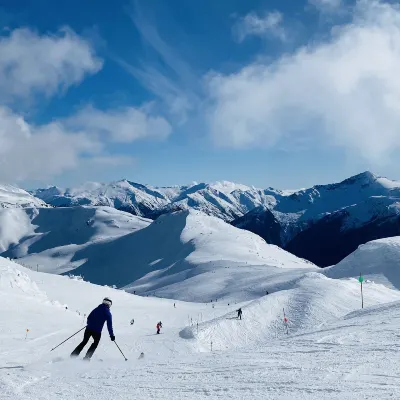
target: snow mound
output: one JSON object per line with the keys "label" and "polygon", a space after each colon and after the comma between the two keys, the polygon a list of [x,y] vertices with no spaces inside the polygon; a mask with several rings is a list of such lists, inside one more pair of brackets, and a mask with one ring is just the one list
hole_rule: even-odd
{"label": "snow mound", "polygon": [[[197,351],[211,351],[211,341],[214,350],[224,350],[246,346],[264,346],[272,340],[291,336],[308,331],[321,328],[325,325],[361,307],[360,290],[359,283],[354,279],[345,281],[330,279],[319,273],[310,272],[297,280],[292,289],[280,291],[251,302],[242,308],[243,312],[242,321],[236,318],[235,305],[231,306],[231,312],[225,315],[204,323],[187,327],[180,332],[181,338],[190,339]],[[400,293],[369,281],[364,287],[365,305],[370,306],[400,300]],[[283,309],[288,320],[286,331]]]}
{"label": "snow mound", "polygon": [[16,295],[21,295],[29,297],[34,297],[41,300],[47,300],[47,296],[41,291],[39,289],[34,281],[32,281],[28,275],[17,268],[15,264],[8,260],[0,257],[0,292],[3,296]]}
{"label": "snow mound", "polygon": [[357,250],[352,253],[336,265],[325,269],[323,273],[332,278],[358,277],[362,272],[365,278],[379,282],[393,288],[400,289],[400,237],[395,237],[375,240],[359,246]]}

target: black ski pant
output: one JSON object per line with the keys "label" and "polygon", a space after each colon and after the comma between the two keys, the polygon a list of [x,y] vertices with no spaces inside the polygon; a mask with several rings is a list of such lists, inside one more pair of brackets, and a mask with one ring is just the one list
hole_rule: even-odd
{"label": "black ski pant", "polygon": [[71,354],[71,357],[77,357],[81,352],[88,342],[91,337],[92,337],[94,341],[90,347],[89,348],[86,354],[85,359],[90,359],[95,351],[100,341],[101,337],[101,333],[96,332],[86,328],[85,332],[84,333],[84,337],[82,341]]}

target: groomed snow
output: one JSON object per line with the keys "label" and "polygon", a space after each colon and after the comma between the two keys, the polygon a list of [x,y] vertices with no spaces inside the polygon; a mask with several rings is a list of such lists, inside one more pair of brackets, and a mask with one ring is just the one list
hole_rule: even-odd
{"label": "groomed snow", "polygon": [[[367,398],[376,399],[394,399],[400,397],[400,390],[397,380],[400,363],[392,352],[398,345],[400,322],[400,300],[400,293],[372,283],[365,283],[365,299],[367,308],[360,310],[357,280],[336,281],[315,273],[308,273],[290,290],[279,291],[255,301],[228,305],[218,301],[214,306],[138,296],[62,276],[32,272],[0,257],[1,294],[0,311],[4,323],[0,330],[0,382],[1,398],[5,400],[43,400],[88,398],[97,400],[128,399],[146,400],[155,398],[182,399],[245,399],[326,400]],[[105,330],[99,347],[90,363],[69,360],[69,354],[83,337],[80,333],[52,352],[52,348],[84,326],[84,315],[99,303],[105,295],[113,299],[112,312],[117,343],[128,359],[124,360]],[[241,305],[244,320],[234,320],[234,310]],[[289,322],[289,335],[285,330],[282,312],[283,305]],[[155,325],[161,319],[163,323],[162,335],[155,335]],[[142,351],[145,358],[138,359]],[[136,323],[130,325],[132,317]]]}

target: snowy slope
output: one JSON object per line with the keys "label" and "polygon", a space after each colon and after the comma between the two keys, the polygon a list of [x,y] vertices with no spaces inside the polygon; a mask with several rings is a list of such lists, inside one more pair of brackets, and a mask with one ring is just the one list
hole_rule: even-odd
{"label": "snowy slope", "polygon": [[[397,376],[400,370],[400,360],[392,354],[397,345],[400,322],[400,302],[387,303],[400,298],[398,292],[370,283],[365,286],[368,305],[375,305],[360,311],[357,297],[358,283],[354,280],[339,282],[312,273],[299,280],[293,289],[282,291],[242,306],[244,312],[242,322],[232,318],[232,307],[218,302],[214,309],[209,305],[182,302],[163,299],[143,298],[119,291],[60,276],[33,272],[0,258],[0,275],[3,279],[0,285],[0,312],[7,324],[0,329],[0,380],[1,398],[5,400],[51,400],[63,397],[70,399],[87,398],[101,400],[113,398],[146,400],[154,398],[189,399],[219,398],[223,399],[348,400],[357,398],[386,399],[400,397]],[[104,328],[101,342],[90,364],[67,359],[69,354],[82,338],[81,332],[51,353],[50,350],[84,326],[84,317],[106,295],[113,299],[112,311],[116,341],[129,360],[124,360]],[[284,331],[281,306],[285,305],[289,323],[289,335]],[[161,319],[163,323],[162,335],[155,335],[155,323]],[[199,321],[199,334],[196,326],[188,327]],[[143,350],[145,358],[137,359]],[[131,318],[135,319],[134,326],[129,323]],[[193,337],[184,336],[191,332]]]}
{"label": "snowy slope", "polygon": [[[312,264],[296,257],[275,246],[266,244],[262,239],[252,233],[237,229],[215,217],[211,217],[197,211],[184,211],[162,216],[144,229],[105,240],[89,240],[88,236],[71,244],[70,239],[62,241],[56,233],[54,237],[52,231],[29,247],[32,240],[29,236],[5,255],[18,255],[22,264],[36,267],[38,263],[40,270],[53,273],[68,272],[84,276],[85,280],[95,283],[129,287],[129,291],[145,295],[154,293],[158,296],[188,300],[209,301],[222,293],[224,298],[236,296],[246,299],[256,298],[279,285],[286,285],[308,270],[317,268]],[[85,218],[78,220],[83,233],[88,231]],[[68,238],[68,234],[62,233],[61,238]],[[60,212],[67,209],[52,209]],[[76,234],[73,228],[73,239]]]}
{"label": "snowy slope", "polygon": [[385,284],[390,287],[400,289],[400,236],[388,238],[372,241],[358,247],[359,248],[336,265],[324,270],[327,276],[334,278],[357,277],[361,273],[368,279]]}
{"label": "snowy slope", "polygon": [[100,242],[131,233],[148,226],[151,221],[108,207],[73,207],[69,208],[40,208],[8,209],[0,210],[0,252],[5,256],[22,259],[21,261],[36,268],[38,264],[43,271],[49,266],[50,270],[61,272],[71,268],[64,265],[69,263],[75,252],[94,242]]}
{"label": "snowy slope", "polygon": [[256,189],[243,185],[225,181],[209,184],[197,183],[187,186],[161,187],[155,187],[139,184],[125,180],[109,183],[87,183],[78,188],[62,189],[55,187],[33,191],[32,193],[46,202],[54,206],[95,205],[106,205],[144,217],[155,218],[162,214],[179,210],[195,209],[220,218],[230,221],[246,213],[257,206],[275,204],[274,195],[280,193],[277,191]]}
{"label": "snowy slope", "polygon": [[[277,247],[268,245],[256,235],[237,229],[217,218],[193,211],[183,211],[164,216],[153,222],[149,227],[106,243],[95,243],[76,253],[73,261],[85,260],[74,272],[92,282],[126,287],[131,292],[136,291],[141,294],[155,294],[162,297],[175,298],[187,301],[209,301],[223,292],[225,298],[240,295],[242,299],[259,297],[268,288],[268,279],[274,279],[270,276],[279,276],[285,282],[292,280],[306,269],[315,268],[311,263],[301,260]],[[282,269],[294,269],[286,275],[282,273]]]}
{"label": "snowy slope", "polygon": [[[288,319],[288,329],[291,335],[301,332],[314,329],[339,318],[360,307],[361,303],[359,283],[356,279],[346,280],[332,280],[319,273],[310,272],[297,280],[291,289],[279,291],[251,302],[242,308],[243,312],[243,320],[238,322],[234,306],[231,312],[218,318],[201,324],[197,327],[187,327],[180,333],[182,337],[191,339],[200,351],[210,351],[210,340],[216,349],[223,349],[236,348],[250,345],[255,346],[261,346],[287,332],[284,323],[283,308]],[[366,301],[366,307],[387,302],[400,300],[400,291],[388,290],[385,286],[369,282],[364,285]]]}
{"label": "snowy slope", "polygon": [[47,207],[46,203],[38,198],[35,197],[29,193],[22,189],[9,185],[2,184],[0,187],[0,208],[13,208],[36,207]]}

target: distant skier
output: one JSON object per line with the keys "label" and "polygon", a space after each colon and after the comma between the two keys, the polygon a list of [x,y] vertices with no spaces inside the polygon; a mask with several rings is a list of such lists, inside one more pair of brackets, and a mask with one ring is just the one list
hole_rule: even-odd
{"label": "distant skier", "polygon": [[162,321],[158,322],[156,326],[157,330],[157,334],[160,334],[160,330],[162,327],[162,323],[160,322]]}
{"label": "distant skier", "polygon": [[237,319],[238,317],[241,321],[242,317],[242,310],[240,307],[237,311],[238,314]]}
{"label": "distant skier", "polygon": [[130,322],[131,326],[132,325],[134,324],[134,320],[133,318]]}
{"label": "distant skier", "polygon": [[112,303],[110,299],[106,297],[101,304],[90,313],[87,319],[87,325],[84,334],[83,340],[76,348],[71,354],[71,357],[74,358],[78,356],[86,345],[91,337],[92,337],[94,341],[88,350],[83,360],[90,360],[98,345],[100,341],[101,337],[101,333],[105,322],[107,321],[107,326],[111,341],[115,341],[115,337],[113,332],[112,321],[112,316],[110,310]]}

